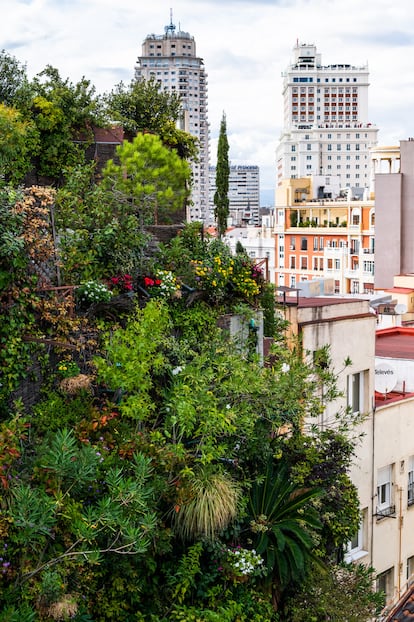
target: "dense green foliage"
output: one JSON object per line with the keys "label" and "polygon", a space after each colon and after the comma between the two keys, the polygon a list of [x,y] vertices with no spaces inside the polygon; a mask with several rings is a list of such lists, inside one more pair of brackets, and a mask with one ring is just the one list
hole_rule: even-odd
{"label": "dense green foliage", "polygon": [[121,83],[110,93],[105,96],[109,116],[114,120],[122,124],[128,136],[132,137],[139,133],[152,133],[158,135],[164,144],[175,149],[181,157],[189,160],[196,158],[197,152],[196,138],[178,128],[177,124],[182,114],[180,95],[163,90],[160,84],[154,77],[149,80],[133,81],[127,86]]}
{"label": "dense green foliage", "polygon": [[[296,604],[305,601],[314,620],[341,619],[338,608],[349,608],[350,620],[367,619],[379,604],[371,589],[369,572],[354,566],[340,569],[330,563],[358,527],[358,500],[347,473],[352,457],[354,419],[340,412],[334,429],[319,430],[317,422],[326,402],[338,396],[327,351],[320,352],[325,365],[305,363],[300,348],[287,347],[283,322],[275,312],[272,287],[242,248],[234,257],[223,241],[206,238],[198,222],[187,226],[169,243],[152,248],[143,224],[156,219],[157,208],[171,209],[185,202],[189,169],[177,146],[165,139],[178,112],[177,102],[162,98],[155,84],[120,89],[109,100],[125,122],[147,118],[152,134],[141,134],[118,150],[119,161],[108,165],[102,184],[96,184],[93,165],[84,165],[82,153],[72,144],[73,132],[83,132],[102,111],[87,80],[74,86],[49,67],[28,85],[24,70],[3,52],[0,65],[1,112],[13,132],[35,127],[39,148],[37,170],[52,176],[59,188],[3,186],[0,195],[0,374],[0,622],[47,622],[70,619],[80,622],[138,621],[299,622],[307,616]],[[12,171],[14,159],[20,176],[34,157],[9,141],[1,155],[3,172]],[[271,358],[264,362],[259,355],[257,327],[264,313],[266,335],[275,337]],[[161,103],[160,121],[151,117],[151,101]],[[228,317],[238,316],[238,330],[230,334]],[[7,78],[15,65],[15,80],[7,91]],[[338,594],[338,606],[333,608],[328,593]],[[306,434],[302,422],[315,422]]]}
{"label": "dense green foliage", "polygon": [[162,222],[166,221],[168,213],[176,211],[180,209],[184,211],[189,192],[190,168],[187,162],[179,157],[175,151],[165,147],[158,135],[138,133],[131,142],[125,141],[116,150],[119,163],[110,160],[105,167],[103,184],[105,188],[110,188],[119,201],[129,204],[130,211],[137,216],[141,225],[154,223],[158,224],[160,216],[164,216]]}

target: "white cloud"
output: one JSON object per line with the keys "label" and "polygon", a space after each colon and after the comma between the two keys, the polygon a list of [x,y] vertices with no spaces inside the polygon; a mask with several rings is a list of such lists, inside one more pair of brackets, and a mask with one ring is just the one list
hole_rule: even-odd
{"label": "white cloud", "polygon": [[91,80],[99,92],[109,91],[121,80],[128,82],[132,77],[144,38],[150,33],[161,34],[170,19],[170,7],[173,6],[175,25],[195,37],[198,55],[204,59],[208,77],[212,163],[215,159],[217,138],[222,112],[226,113],[232,163],[259,164],[263,187],[272,188],[275,176],[275,150],[283,121],[281,74],[289,63],[296,40],[315,44],[322,55],[323,64],[344,62],[356,65],[368,64],[370,71],[370,120],[380,128],[379,139],[380,144],[393,144],[414,134],[411,111],[414,99],[413,67],[414,49],[414,12],[412,0],[401,0],[390,4],[388,0],[266,0],[157,0],[144,3],[133,0],[9,0],[2,0],[1,46],[27,65],[29,75],[33,76],[50,64],[58,69],[63,77],[75,82],[83,76]]}

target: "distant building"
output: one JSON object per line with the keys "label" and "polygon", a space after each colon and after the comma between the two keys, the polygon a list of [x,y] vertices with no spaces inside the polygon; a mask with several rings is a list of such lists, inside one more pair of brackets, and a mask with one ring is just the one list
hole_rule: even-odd
{"label": "distant building", "polygon": [[373,151],[372,158],[374,163],[376,220],[375,224],[376,234],[375,257],[376,268],[375,281],[375,287],[380,289],[393,287],[394,275],[414,274],[414,139],[402,140],[399,147],[385,147]]}
{"label": "distant building", "polygon": [[[259,225],[260,197],[260,190],[259,167],[252,165],[231,165],[229,179],[229,225],[236,227],[251,225]],[[210,166],[209,171],[209,204],[211,219],[214,220],[214,196],[216,189],[216,166]]]}
{"label": "distant building", "polygon": [[323,66],[315,45],[297,43],[293,49],[293,60],[283,75],[284,122],[279,144],[277,148],[277,185],[285,178],[299,178],[311,175],[328,175],[338,177],[340,188],[368,188],[370,180],[370,164],[369,151],[377,142],[378,129],[370,122],[368,114],[368,98],[369,74],[367,65],[356,67],[345,63]]}
{"label": "distant building", "polygon": [[337,180],[319,176],[312,176],[307,178],[286,179],[277,187],[274,230],[276,247],[275,281],[277,285],[295,287],[300,283],[323,278],[333,280],[335,294],[360,294],[373,292],[374,288],[375,209],[373,200],[358,198],[351,189],[340,190]]}
{"label": "distant building", "polygon": [[187,220],[196,220],[205,221],[208,216],[208,209],[209,193],[208,189],[209,173],[209,128],[207,112],[207,76],[202,58],[197,56],[195,39],[188,33],[177,29],[170,19],[170,25],[165,27],[164,35],[148,34],[142,45],[142,54],[138,59],[135,74],[136,80],[147,80],[153,77],[157,80],[164,90],[177,93],[182,101],[184,113],[181,119],[181,128],[197,138],[199,142],[199,161],[193,164],[193,187],[191,199],[192,203],[188,209]]}

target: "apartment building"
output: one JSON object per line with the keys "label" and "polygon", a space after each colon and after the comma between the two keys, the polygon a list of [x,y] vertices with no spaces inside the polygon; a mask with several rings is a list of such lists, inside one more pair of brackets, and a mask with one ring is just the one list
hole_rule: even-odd
{"label": "apartment building", "polygon": [[338,180],[322,176],[312,176],[307,178],[291,179],[284,179],[277,188],[274,231],[276,247],[275,256],[275,282],[282,286],[295,287],[300,283],[322,278],[334,280],[334,293],[343,294],[355,294],[370,293],[374,291],[375,208],[373,199],[357,198],[351,189],[341,189],[338,184]]}
{"label": "apartment building", "polygon": [[207,76],[202,58],[197,56],[195,39],[187,32],[176,29],[171,17],[170,24],[166,26],[162,35],[148,34],[142,45],[142,52],[135,70],[135,79],[139,81],[155,78],[164,90],[177,93],[182,100],[183,112],[180,122],[180,128],[196,137],[199,142],[199,161],[192,165],[193,181],[191,200],[187,215],[187,220],[198,220],[206,222],[208,217],[209,199],[209,137],[207,83]]}
{"label": "apartment building", "polygon": [[[387,612],[402,598],[413,583],[414,577],[414,542],[412,535],[414,528],[414,422],[412,416],[414,401],[414,329],[405,327],[394,327],[377,331],[375,351],[375,405],[371,415],[361,426],[362,437],[356,451],[356,458],[351,476],[358,489],[361,508],[361,526],[348,550],[348,559],[372,565],[377,571],[377,588],[386,593]],[[397,620],[401,618],[388,618],[385,613],[383,619]]]}
{"label": "apartment building", "polygon": [[[344,396],[327,406],[317,422],[324,430],[335,425],[335,413],[347,408],[366,416],[355,431],[355,455],[350,476],[358,490],[361,518],[360,527],[348,544],[344,560],[373,567],[376,572],[376,587],[386,594],[387,606],[381,619],[388,622],[407,618],[388,615],[390,611],[404,611],[395,604],[405,602],[408,594],[414,595],[414,479],[414,421],[412,415],[414,404],[414,329],[401,326],[377,330],[377,321],[368,301],[352,297],[304,297],[301,292],[282,286],[283,300],[281,309],[284,316],[290,323],[290,330],[293,335],[300,335],[305,357],[311,362],[315,351],[329,344],[333,370],[337,373],[338,387]],[[344,366],[344,361],[348,356],[352,362],[349,366]]]}
{"label": "apartment building", "polygon": [[[228,194],[229,202],[229,226],[238,227],[250,225],[259,226],[260,197],[260,184],[259,167],[254,165],[230,165],[229,169],[229,190]],[[210,221],[214,222],[214,196],[216,189],[216,166],[210,166],[209,171],[209,197]]]}
{"label": "apartment building", "polygon": [[365,188],[369,186],[370,178],[370,165],[369,150],[376,145],[378,130],[369,118],[368,105],[369,72],[367,65],[355,66],[346,63],[322,65],[321,56],[314,44],[304,44],[297,42],[293,50],[293,58],[283,75],[283,92],[284,114],[283,127],[277,150],[277,186],[286,178],[298,178],[310,175],[328,175],[337,177],[342,188]]}

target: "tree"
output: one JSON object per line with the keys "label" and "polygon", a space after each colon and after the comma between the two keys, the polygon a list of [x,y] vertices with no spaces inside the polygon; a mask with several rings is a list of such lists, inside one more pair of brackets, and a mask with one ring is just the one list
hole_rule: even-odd
{"label": "tree", "polygon": [[308,503],[323,492],[315,488],[301,490],[290,478],[286,464],[269,462],[265,473],[253,484],[249,500],[250,532],[257,552],[264,555],[268,570],[268,580],[275,609],[278,608],[281,594],[289,585],[298,584],[304,577],[316,543],[315,534],[322,526],[315,509]]}
{"label": "tree", "polygon": [[33,121],[25,120],[23,116],[16,108],[10,107],[0,103],[0,133],[1,137],[0,150],[0,175],[8,182],[16,184],[21,183],[27,172],[31,169],[33,157],[40,148],[37,129]]}
{"label": "tree", "polygon": [[186,203],[189,193],[189,183],[191,172],[188,163],[180,158],[176,152],[164,146],[157,135],[140,133],[130,142],[125,141],[117,149],[119,164],[110,159],[103,172],[103,184],[114,192],[119,200],[129,203],[131,212],[138,216],[142,225],[161,222],[172,212],[185,209]]}
{"label": "tree", "polygon": [[217,224],[219,238],[223,235],[227,227],[227,220],[229,213],[229,199],[228,195],[229,189],[229,175],[230,173],[228,155],[229,147],[226,130],[226,117],[223,112],[220,128],[217,155],[216,180],[216,190],[214,196],[214,202],[215,208],[214,213]]}
{"label": "tree", "polygon": [[127,136],[132,139],[138,132],[149,132],[158,135],[166,146],[176,149],[180,157],[187,159],[195,159],[197,155],[197,139],[188,133],[178,129],[177,124],[182,113],[181,101],[179,95],[164,90],[155,78],[138,81],[134,80],[127,86],[121,82],[112,92],[105,96],[105,100],[109,117],[121,123]]}
{"label": "tree", "polygon": [[31,114],[39,133],[41,149],[34,160],[36,175],[48,178],[51,184],[62,185],[63,181],[63,170],[84,162],[85,147],[92,138],[92,125],[102,125],[106,121],[100,99],[95,96],[95,89],[87,78],[82,78],[78,83],[74,84],[67,80],[62,79],[57,69],[49,65],[36,76],[32,83],[33,96],[31,103]]}
{"label": "tree", "polygon": [[138,81],[134,80],[127,86],[121,82],[112,92],[105,96],[105,100],[109,113],[114,120],[122,124],[126,133],[133,137],[139,132],[149,132],[160,135],[167,123],[171,122],[176,123],[179,119],[181,108],[181,102],[178,94],[161,90],[160,84],[153,78],[149,80]]}
{"label": "tree", "polygon": [[21,110],[26,108],[29,99],[30,89],[29,82],[27,78],[26,67],[20,63],[17,59],[9,54],[3,49],[0,54],[0,102],[6,106],[10,106]]}
{"label": "tree", "polygon": [[334,620],[338,622],[361,622],[376,619],[384,606],[384,593],[374,591],[375,570],[360,564],[347,564],[337,565],[329,564],[323,572],[315,566],[302,583],[296,593],[287,599],[284,609],[284,618],[290,622],[314,622]]}

